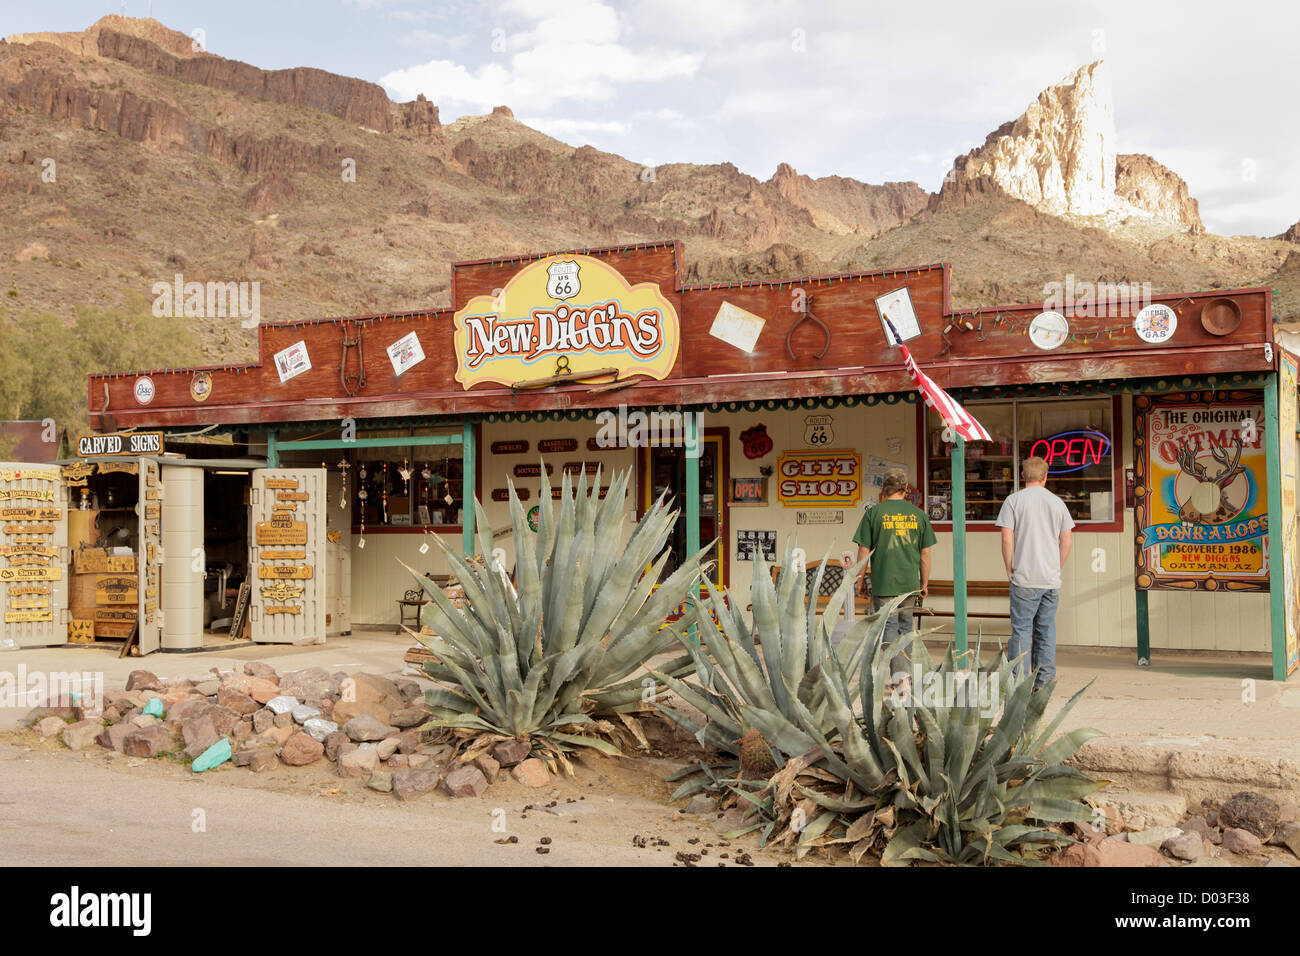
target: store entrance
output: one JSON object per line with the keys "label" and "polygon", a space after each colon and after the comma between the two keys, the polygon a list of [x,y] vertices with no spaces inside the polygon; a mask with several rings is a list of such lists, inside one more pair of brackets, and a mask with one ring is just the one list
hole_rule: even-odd
{"label": "store entrance", "polygon": [[[705,558],[714,562],[709,578],[717,586],[725,586],[727,579],[727,525],[724,499],[729,461],[725,429],[707,429],[702,439],[699,463],[700,546],[717,541]],[[641,513],[645,512],[661,494],[666,493],[666,503],[680,512],[668,540],[670,555],[663,573],[664,578],[678,568],[687,556],[686,448],[677,445],[653,445],[641,451]]]}
{"label": "store entrance", "polygon": [[234,640],[249,639],[247,607],[249,594],[240,594],[247,584],[251,588],[249,569],[249,532],[248,519],[251,473],[247,470],[214,470],[203,471],[203,552],[205,560],[202,601],[203,632],[206,636],[219,635]]}

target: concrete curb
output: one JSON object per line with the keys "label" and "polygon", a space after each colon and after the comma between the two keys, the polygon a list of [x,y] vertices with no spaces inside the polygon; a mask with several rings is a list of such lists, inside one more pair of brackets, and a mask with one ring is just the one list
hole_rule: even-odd
{"label": "concrete curb", "polygon": [[1300,760],[1242,754],[1240,742],[1211,738],[1178,739],[1105,737],[1093,740],[1084,745],[1069,762],[1078,769],[1131,791],[1166,792],[1182,795],[1189,806],[1199,806],[1203,799],[1222,801],[1243,790],[1257,791],[1280,802],[1300,802]]}

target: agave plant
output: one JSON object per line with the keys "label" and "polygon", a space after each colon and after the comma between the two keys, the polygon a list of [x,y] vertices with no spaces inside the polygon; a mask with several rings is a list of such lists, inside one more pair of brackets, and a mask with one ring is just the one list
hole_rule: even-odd
{"label": "agave plant", "polygon": [[[678,513],[660,499],[641,519],[622,548],[624,498],[631,470],[615,475],[603,501],[598,497],[599,471],[588,490],[585,473],[573,484],[564,473],[557,516],[543,465],[538,532],[532,533],[512,482],[509,491],[509,506],[516,551],[517,592],[498,567],[474,566],[435,536],[464,592],[463,608],[458,608],[428,579],[416,575],[432,603],[424,607],[422,618],[435,635],[415,635],[437,658],[425,665],[427,674],[446,685],[425,692],[435,718],[424,726],[459,729],[466,760],[502,738],[532,739],[536,748],[569,770],[565,752],[581,745],[616,754],[614,725],[600,716],[616,714],[644,745],[640,729],[627,712],[639,706],[644,690],[640,679],[628,677],[650,658],[676,643],[675,634],[663,624],[701,575],[702,551],[686,560],[661,584],[660,577],[670,553],[664,546]],[[484,556],[492,553],[493,533],[481,505],[475,501],[479,546]],[[665,673],[681,673],[690,666],[684,655],[665,667]]]}
{"label": "agave plant", "polygon": [[[921,653],[914,654],[913,686],[908,693],[886,693],[884,683],[894,648],[883,648],[876,637],[852,692],[850,675],[833,661],[817,675],[840,743],[837,748],[823,731],[825,717],[795,701],[799,725],[817,745],[788,763],[759,798],[781,826],[776,842],[797,843],[802,851],[817,845],[851,842],[854,860],[879,847],[884,865],[916,860],[959,863],[1039,863],[1038,851],[1072,841],[1051,824],[1091,819],[1094,811],[1083,799],[1100,785],[1064,762],[1099,731],[1084,728],[1051,738],[1087,687],[1078,691],[1047,726],[1041,726],[1055,681],[1034,692],[1031,680],[1018,676],[1004,654],[990,666],[980,666],[977,648],[972,669],[958,667],[951,646],[939,665],[920,666]],[[981,685],[996,691],[998,709],[974,691]],[[826,787],[826,774],[835,778],[835,786]],[[817,774],[799,778],[813,768]]]}
{"label": "agave plant", "polygon": [[[660,711],[692,733],[701,744],[732,756],[716,763],[692,765],[669,779],[688,777],[671,799],[745,783],[756,789],[789,758],[817,745],[799,723],[800,712],[808,714],[822,736],[836,734],[827,697],[817,675],[831,658],[842,672],[854,674],[871,639],[882,636],[887,617],[908,596],[901,596],[880,611],[857,622],[836,648],[832,646],[831,631],[861,566],[849,570],[819,617],[816,600],[807,600],[807,572],[792,562],[794,540],[788,540],[776,583],[761,555],[756,553],[751,592],[753,626],[747,624],[738,608],[707,582],[708,602],[694,607],[688,616],[704,647],[683,635],[699,683],[688,683],[673,674],[649,671],[707,719],[702,725],[675,709],[660,706]],[[818,569],[809,593],[819,593],[825,562]]]}

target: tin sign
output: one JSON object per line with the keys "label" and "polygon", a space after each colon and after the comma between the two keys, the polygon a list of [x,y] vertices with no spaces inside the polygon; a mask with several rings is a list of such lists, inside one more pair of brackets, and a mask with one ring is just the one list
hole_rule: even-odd
{"label": "tin sign", "polygon": [[416,332],[412,331],[387,347],[387,352],[395,374],[399,376],[426,358]]}

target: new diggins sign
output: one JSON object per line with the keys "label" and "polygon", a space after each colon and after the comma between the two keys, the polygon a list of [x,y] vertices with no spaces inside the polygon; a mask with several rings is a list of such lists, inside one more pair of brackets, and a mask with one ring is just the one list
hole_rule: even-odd
{"label": "new diggins sign", "polygon": [[1041,457],[1049,464],[1049,474],[1058,475],[1078,471],[1095,464],[1101,464],[1111,450],[1111,441],[1108,435],[1092,430],[1080,430],[1061,433],[1035,441],[1031,447],[1029,457]]}

